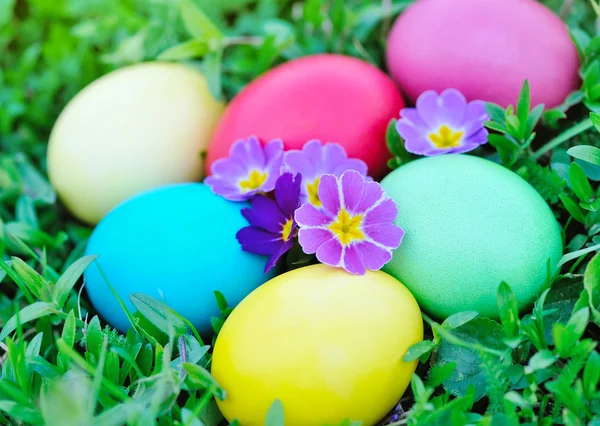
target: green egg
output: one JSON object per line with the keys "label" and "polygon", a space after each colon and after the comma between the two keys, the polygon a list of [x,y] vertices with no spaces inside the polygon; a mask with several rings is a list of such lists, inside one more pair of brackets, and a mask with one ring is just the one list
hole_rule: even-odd
{"label": "green egg", "polygon": [[532,302],[545,284],[548,276],[554,274],[562,254],[561,230],[550,208],[534,188],[512,171],[485,159],[464,155],[445,155],[413,161],[393,171],[381,182],[385,192],[397,202],[399,212],[396,223],[404,229],[406,233],[402,243],[383,270],[408,286],[424,311],[438,318],[444,318],[457,312],[471,310],[477,311],[483,316],[498,317],[497,300],[498,286],[504,281],[514,290],[521,309]]}

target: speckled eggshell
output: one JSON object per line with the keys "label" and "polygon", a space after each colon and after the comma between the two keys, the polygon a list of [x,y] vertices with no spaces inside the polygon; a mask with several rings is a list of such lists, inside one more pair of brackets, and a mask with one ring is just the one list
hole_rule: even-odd
{"label": "speckled eggshell", "polygon": [[201,155],[206,149],[213,130],[223,110],[223,105],[211,96],[204,75],[191,67],[173,63],[147,62],[121,68],[94,81],[75,96],[60,114],[51,132],[48,148],[48,171],[50,180],[64,205],[79,219],[90,224],[95,224],[120,202],[140,192],[166,184],[195,181],[202,177],[204,162]]}
{"label": "speckled eggshell", "polygon": [[505,107],[510,104],[516,104],[521,87],[525,79],[530,80],[532,105],[543,103],[549,108],[559,105],[571,91],[578,89],[579,79],[578,75],[579,63],[577,50],[570,37],[566,25],[548,8],[534,0],[418,0],[397,19],[389,36],[386,54],[388,67],[403,92],[413,101],[424,91],[432,89],[439,92],[447,88],[457,88],[470,100],[478,99],[493,102]]}
{"label": "speckled eggshell", "polygon": [[405,229],[406,233],[402,243],[384,269],[406,285],[425,311],[441,319],[460,311],[474,310],[485,316],[498,316],[496,297],[501,280],[507,282],[515,293],[521,308],[532,302],[546,281],[548,269],[553,273],[562,254],[561,231],[552,211],[535,189],[512,171],[485,159],[464,155],[446,155],[416,160],[396,169],[381,182],[386,193],[396,201],[399,211],[396,223]]}
{"label": "speckled eggshell", "polygon": [[230,103],[220,121],[209,146],[206,167],[209,175],[211,163],[220,158],[227,157],[231,146],[236,140],[255,135],[265,142],[275,138],[283,138],[285,149],[300,149],[309,139],[319,139],[325,142],[337,142],[345,148],[349,156],[362,159],[367,163],[371,176],[382,176],[386,170],[386,163],[390,155],[385,144],[385,132],[390,119],[396,117],[404,104],[400,93],[392,79],[375,67],[359,59],[340,55],[322,54],[300,58],[283,64],[267,72],[244,88]]}
{"label": "speckled eggshell", "polygon": [[230,306],[234,306],[259,285],[273,277],[273,273],[263,274],[267,258],[243,252],[235,236],[238,230],[248,224],[239,212],[247,204],[230,202],[212,193],[208,187],[198,182],[165,186],[147,191],[122,203],[109,213],[96,227],[88,243],[86,254],[96,254],[98,258],[85,272],[85,287],[92,304],[108,323],[124,332],[129,328],[128,319],[100,273],[100,267],[115,290],[131,310],[136,311],[129,299],[131,293],[140,292],[164,301],[173,309],[188,319],[201,333],[210,332],[210,317],[220,315],[213,291],[218,290],[223,293]]}
{"label": "speckled eggshell", "polygon": [[227,420],[238,419],[242,426],[263,426],[265,417],[274,400],[279,399],[283,405],[286,426],[310,426],[339,425],[346,417],[360,422],[364,426],[373,426],[395,406],[408,385],[416,366],[416,361],[406,362],[402,359],[408,348],[423,339],[423,327],[420,310],[413,296],[401,283],[382,271],[370,272],[362,276],[351,275],[343,270],[321,265],[312,265],[285,273],[264,284],[245,298],[227,319],[216,340],[212,361],[212,376],[226,390],[226,400],[216,402]]}

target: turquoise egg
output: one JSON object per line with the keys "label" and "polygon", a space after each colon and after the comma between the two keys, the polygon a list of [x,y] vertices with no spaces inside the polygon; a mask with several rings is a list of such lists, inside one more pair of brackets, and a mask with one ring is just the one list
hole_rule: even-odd
{"label": "turquoise egg", "polygon": [[216,195],[205,185],[198,182],[165,186],[142,193],[120,204],[100,221],[89,240],[86,253],[98,255],[96,262],[88,267],[84,275],[87,292],[94,307],[108,323],[122,331],[131,327],[126,315],[101,274],[100,268],[110,284],[131,311],[136,311],[129,299],[131,293],[140,292],[162,300],[177,312],[187,318],[202,333],[210,332],[210,317],[220,315],[213,291],[218,290],[223,294],[231,307],[237,305],[244,297],[261,284],[273,277],[274,273],[264,274],[266,258],[242,251],[235,236],[238,230],[248,225],[240,212],[247,204],[230,202]]}
{"label": "turquoise egg", "polygon": [[474,310],[485,316],[498,316],[497,293],[502,281],[509,283],[522,309],[535,299],[551,274],[555,272],[562,253],[561,230],[550,208],[536,190],[518,175],[491,161],[469,155],[444,155],[416,160],[400,167],[388,175],[381,183],[387,194],[396,201],[398,208],[397,224],[405,229],[405,235],[401,245],[394,251],[392,259],[383,269],[400,281],[413,293],[423,310],[436,317],[443,318],[460,311]]}

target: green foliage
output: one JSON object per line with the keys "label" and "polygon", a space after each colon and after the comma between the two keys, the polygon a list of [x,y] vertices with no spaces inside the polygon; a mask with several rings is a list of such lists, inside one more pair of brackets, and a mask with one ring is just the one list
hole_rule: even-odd
{"label": "green foliage", "polygon": [[[45,175],[46,140],[57,116],[68,101],[89,82],[118,67],[147,60],[185,61],[204,70],[214,97],[231,98],[252,79],[281,62],[312,53],[333,52],[359,57],[383,69],[385,40],[392,22],[412,1],[312,0],[300,2],[281,0],[105,0],[0,0],[0,181],[0,343],[0,423],[35,425],[160,425],[217,426],[225,423],[214,401],[228,396],[210,374],[211,351],[191,324],[162,301],[137,293],[130,296],[137,312],[127,313],[133,326],[125,335],[105,325],[88,304],[80,277],[95,257],[82,257],[91,230],[72,219],[61,206]],[[521,175],[548,201],[564,233],[565,249],[558,276],[549,279],[532,306],[521,306],[509,283],[498,283],[499,320],[478,317],[477,312],[460,312],[439,323],[426,316],[426,338],[398,356],[421,363],[404,398],[388,419],[392,425],[597,425],[600,418],[600,356],[596,347],[600,322],[600,192],[600,37],[595,31],[597,2],[543,0],[567,21],[581,59],[582,87],[552,109],[531,105],[530,86],[525,80],[519,98],[508,108],[487,104],[490,158]],[[390,121],[385,139],[391,153],[390,168],[398,167],[413,159]],[[211,321],[216,336],[232,310],[221,293],[215,294],[221,315]],[[264,424],[285,426],[285,405],[275,400]],[[295,247],[287,260],[290,268],[300,267],[316,260]],[[357,426],[361,423],[348,419],[335,426]]]}

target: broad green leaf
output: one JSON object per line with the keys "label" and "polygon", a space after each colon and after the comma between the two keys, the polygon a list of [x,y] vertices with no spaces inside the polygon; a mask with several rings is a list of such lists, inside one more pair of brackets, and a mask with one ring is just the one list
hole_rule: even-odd
{"label": "broad green leaf", "polygon": [[166,304],[150,296],[140,293],[132,293],[130,296],[130,300],[139,312],[143,316],[161,331],[168,335],[169,333],[169,327],[174,327],[173,328],[177,335],[184,335],[187,331],[187,327],[184,321]]}
{"label": "broad green leaf", "polygon": [[444,327],[449,330],[452,330],[461,326],[476,318],[480,314],[475,311],[465,311],[463,312],[459,312],[450,316],[442,323],[442,327]]}
{"label": "broad green leaf", "polygon": [[70,265],[64,273],[60,276],[55,285],[53,297],[58,307],[62,308],[68,297],[72,288],[74,287],[77,281],[86,269],[97,257],[96,255],[89,255],[79,259]]}
{"label": "broad green leaf", "polygon": [[554,364],[558,358],[557,356],[553,354],[550,350],[545,349],[534,354],[530,359],[527,365],[524,370],[525,374],[530,374],[539,370],[547,368]]}
{"label": "broad green leaf", "polygon": [[576,312],[569,320],[566,325],[560,323],[554,324],[553,332],[554,342],[559,355],[564,358],[569,357],[573,351],[574,347],[582,336],[589,322],[590,311],[587,307]]}
{"label": "broad green leaf", "polygon": [[0,411],[4,412],[8,414],[15,419],[17,419],[27,424],[42,424],[42,419],[39,413],[36,409],[21,405],[13,401],[5,400],[0,400]]}
{"label": "broad green leaf", "polygon": [[[474,386],[477,400],[484,396],[487,388],[485,374],[481,367],[481,361],[477,350],[462,347],[443,339],[434,353],[432,367],[453,362],[456,363],[456,368],[448,380],[444,381],[444,387],[453,394],[464,395],[470,385]],[[450,332],[457,338],[472,344],[477,344],[495,350],[504,350],[502,340],[504,334],[502,326],[498,323],[486,318],[477,318]]]}
{"label": "broad green leaf", "polygon": [[204,56],[209,50],[209,45],[205,40],[199,39],[192,39],[169,48],[160,54],[157,59],[163,61],[183,61]]}
{"label": "broad green leaf", "polygon": [[586,222],[586,217],[579,205],[568,196],[562,193],[559,197],[564,207],[575,220],[583,224]]}
{"label": "broad green leaf", "polygon": [[591,112],[590,114],[590,118],[595,128],[600,132],[600,115],[599,113]]}
{"label": "broad green leaf", "polygon": [[185,408],[181,409],[181,413],[183,425],[188,426],[206,426],[204,422],[197,418],[192,411]]}
{"label": "broad green leaf", "polygon": [[203,388],[207,389],[214,393],[219,399],[223,400],[225,397],[225,392],[206,369],[196,364],[187,363],[183,363],[183,368],[188,374],[191,379],[197,383]]}
{"label": "broad green leaf", "polygon": [[190,0],[177,0],[185,28],[191,36],[200,39],[205,40],[210,44],[212,39],[218,41],[222,39],[223,35],[221,32],[206,15],[199,5]]}
{"label": "broad green leaf", "polygon": [[588,298],[593,320],[598,325],[600,325],[600,253],[597,253],[587,265],[584,276],[584,288],[588,295]]}
{"label": "broad green leaf", "polygon": [[490,117],[493,121],[499,124],[504,124],[505,120],[505,111],[503,108],[496,104],[490,102],[486,102],[485,107],[486,111]]}
{"label": "broad green leaf", "polygon": [[579,164],[573,162],[570,167],[569,172],[570,181],[571,187],[579,199],[584,202],[590,202],[594,196],[594,192],[587,178],[585,173]]}
{"label": "broad green leaf", "polygon": [[526,127],[525,135],[530,135],[535,127],[543,115],[544,113],[544,105],[540,104],[535,107],[530,111],[529,116]]}
{"label": "broad green leaf", "polygon": [[595,397],[597,397],[597,387],[600,380],[600,354],[594,350],[589,357],[584,368],[583,377],[583,381],[582,381],[584,393],[589,400],[591,400]]}
{"label": "broad green leaf", "polygon": [[528,120],[530,111],[530,106],[531,102],[530,97],[530,89],[528,80],[525,80],[522,87],[518,101],[516,111],[520,126],[519,127],[519,132],[522,138],[526,137],[526,132],[528,124]]}
{"label": "broad green leaf", "polygon": [[504,331],[505,338],[511,338],[517,336],[519,327],[518,304],[514,293],[508,284],[502,281],[499,287],[497,295],[497,302],[501,321]]}
{"label": "broad green leaf", "polygon": [[413,345],[409,348],[403,358],[404,361],[407,362],[413,361],[419,358],[425,354],[430,352],[436,347],[435,343],[429,340],[424,340]]}
{"label": "broad green leaf", "polygon": [[85,331],[85,334],[87,351],[93,355],[97,361],[100,354],[100,350],[102,345],[103,338],[102,331],[99,319],[97,316],[94,316],[89,323]]}
{"label": "broad green leaf", "polygon": [[600,148],[588,145],[578,145],[580,146],[575,146],[569,149],[567,153],[573,157],[596,165],[600,165]]}
{"label": "broad green leaf", "polygon": [[284,409],[283,405],[279,399],[278,399],[273,402],[268,411],[266,415],[265,422],[265,426],[285,426],[284,417]]}
{"label": "broad green leaf", "polygon": [[9,335],[17,328],[17,314],[19,317],[18,319],[20,324],[24,324],[34,320],[48,315],[52,313],[53,304],[44,302],[36,302],[23,308],[21,311],[10,318],[3,327],[0,333],[0,341],[4,340]]}
{"label": "broad green leaf", "polygon": [[321,12],[322,0],[305,0],[304,3],[303,13],[303,17],[304,21],[309,23],[315,28],[320,28],[323,21],[323,16]]}
{"label": "broad green leaf", "polygon": [[443,384],[443,382],[449,379],[454,371],[456,367],[456,363],[452,362],[449,363],[436,365],[430,369],[427,376],[426,387],[434,389]]}

